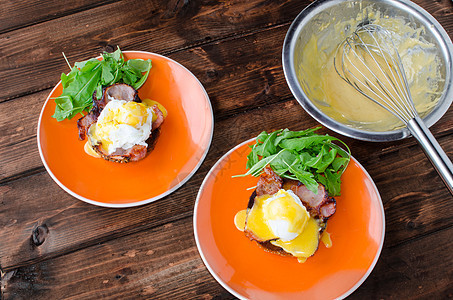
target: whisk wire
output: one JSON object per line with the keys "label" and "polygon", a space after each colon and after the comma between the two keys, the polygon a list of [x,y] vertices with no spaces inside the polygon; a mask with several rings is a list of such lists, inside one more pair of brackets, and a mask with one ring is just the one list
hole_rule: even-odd
{"label": "whisk wire", "polygon": [[[377,48],[377,53],[381,53],[386,66],[389,66],[388,72],[382,68],[381,64],[379,64],[376,58],[373,54],[374,50],[370,51],[367,44],[365,44],[367,48],[367,52],[376,64],[383,75],[386,76],[390,83],[394,93],[392,98],[391,90],[389,92],[379,80],[378,83],[383,89],[388,97],[389,103],[393,104],[393,108],[399,112],[403,116],[407,117],[406,121],[412,118],[408,112],[405,105],[401,106],[397,103],[402,103],[407,104],[407,99],[410,99],[409,90],[406,85],[403,88],[403,82],[402,77],[405,73],[396,71],[401,69],[399,63],[400,59],[395,59],[395,55],[399,53],[394,49],[390,49],[389,43],[380,43],[375,35],[371,34],[374,43],[369,46]],[[384,40],[386,36],[382,36],[382,30],[377,30],[376,33],[380,36],[380,40]],[[362,28],[362,30],[366,30],[369,34],[369,28]],[[391,67],[396,65],[397,68]],[[393,98],[396,96],[397,99]]]}
{"label": "whisk wire", "polygon": [[[367,87],[372,94],[383,102],[387,106],[396,111],[399,116],[400,112],[397,106],[395,106],[389,94],[390,94],[386,87],[379,81],[374,82],[373,80],[369,80],[367,76],[361,70],[350,58],[350,56],[346,55],[345,56],[348,62],[355,70],[346,69],[347,73],[354,78],[353,85],[363,94],[369,98],[363,90],[361,86]],[[350,49],[348,50],[354,52],[354,56],[359,60],[361,65],[367,70],[364,70],[371,73],[374,75],[373,71],[369,67],[365,61],[362,55],[357,52],[353,42],[355,43],[354,39],[350,38],[352,39],[347,39],[347,43]],[[372,59],[376,62],[374,57],[369,49],[369,46],[365,43],[363,43],[363,49],[359,50],[365,50]],[[376,65],[385,76],[385,74],[379,64]],[[354,72],[358,72],[361,77],[356,76]],[[358,35],[353,37],[361,39]],[[349,77],[346,76],[347,80],[350,81]],[[374,101],[372,97],[371,100]]]}
{"label": "whisk wire", "polygon": [[[392,84],[399,93],[396,93],[404,105],[402,107],[407,113],[407,117],[411,119],[416,117],[417,113],[410,94],[410,90],[399,53],[394,45],[392,40],[390,40],[385,43],[380,43],[373,34],[372,36],[378,48],[384,52],[381,53],[387,53],[392,54],[388,58],[390,58],[395,67],[389,68],[393,76],[394,81],[390,80]],[[379,30],[376,30],[376,25],[373,26],[374,29],[380,37],[380,40],[388,40],[391,35],[385,28],[379,27]],[[384,55],[384,59],[387,60],[387,55]],[[396,74],[399,78],[394,78]],[[395,82],[399,83],[401,84],[395,84]]]}
{"label": "whisk wire", "polygon": [[[403,122],[406,123],[417,115],[415,108],[413,104],[408,86],[407,81],[399,54],[392,42],[390,33],[378,25],[370,24],[365,24],[358,28],[351,37],[346,38],[345,42],[336,50],[341,52],[341,72],[334,57],[334,66],[338,74],[347,82],[353,86],[363,95],[387,110],[393,114]],[[375,69],[372,69],[366,60],[370,60]]]}

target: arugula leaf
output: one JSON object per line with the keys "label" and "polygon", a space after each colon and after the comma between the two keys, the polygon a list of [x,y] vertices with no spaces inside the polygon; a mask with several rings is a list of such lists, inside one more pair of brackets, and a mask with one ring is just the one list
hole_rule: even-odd
{"label": "arugula leaf", "polygon": [[290,167],[296,163],[297,156],[292,153],[289,151],[282,151],[279,156],[274,159],[270,164],[276,173],[280,174],[284,174]]}
{"label": "arugula leaf", "polygon": [[149,75],[149,73],[152,67],[152,63],[151,60],[147,60],[147,66],[144,70],[145,74],[141,77],[141,79],[136,82],[133,86],[136,90],[140,88],[144,83]]}
{"label": "arugula leaf", "polygon": [[291,149],[296,151],[300,151],[311,146],[313,144],[322,144],[325,142],[335,140],[339,140],[335,138],[330,136],[316,135],[310,135],[312,136],[308,136],[296,138],[285,139],[280,142],[280,146],[284,148]]}
{"label": "arugula leaf", "polygon": [[[345,170],[350,160],[350,151],[347,145],[337,138],[327,135],[319,135],[314,132],[322,127],[318,127],[301,131],[291,131],[287,129],[275,131],[271,133],[264,131],[259,134],[256,139],[256,143],[250,147],[251,151],[247,156],[247,162],[246,167],[248,170],[245,174],[233,176],[234,177],[240,177],[250,175],[257,177],[261,174],[264,168],[268,165],[280,176],[286,178],[300,181],[310,190],[317,194],[318,182],[324,185],[330,196],[335,196],[340,195],[341,185],[341,176]],[[345,150],[332,142],[340,142],[347,150]]]}
{"label": "arugula leaf", "polygon": [[296,165],[292,167],[290,165],[289,168],[290,172],[295,175],[297,179],[305,185],[309,190],[317,192],[318,188],[318,184],[315,180],[313,174],[302,169],[301,165]]}
{"label": "arugula leaf", "polygon": [[301,131],[291,131],[288,129],[287,128],[282,131],[280,135],[276,138],[275,143],[276,147],[280,142],[281,140],[286,139],[298,137],[306,136],[317,130],[321,128],[322,127],[317,127],[315,128],[309,129]]}
{"label": "arugula leaf", "polygon": [[[61,79],[63,90],[62,94],[54,99],[56,104],[55,112],[53,116],[57,121],[61,121],[65,119],[70,119],[76,115],[90,110],[93,104],[92,98],[95,90],[97,99],[102,98],[102,91],[104,87],[120,82],[131,85],[134,89],[138,89],[144,84],[148,77],[152,65],[150,60],[136,59],[132,59],[125,61],[122,53],[119,47],[112,53],[103,52],[101,61],[94,58],[84,61],[74,63],[73,67],[70,66],[71,70],[68,74],[62,74]],[[66,61],[66,56],[63,54]]]}
{"label": "arugula leaf", "polygon": [[259,161],[259,159],[258,155],[256,151],[252,151],[248,154],[247,159],[247,163],[246,168],[249,169]]}
{"label": "arugula leaf", "polygon": [[276,148],[274,144],[274,140],[276,139],[278,131],[271,133],[262,143],[255,148],[255,150],[259,156],[267,156],[271,155],[276,152]]}
{"label": "arugula leaf", "polygon": [[236,175],[232,177],[243,177],[248,175],[252,175],[256,177],[259,176],[262,171],[266,165],[272,163],[272,161],[278,158],[283,152],[287,151],[286,149],[282,149],[281,151],[277,153],[267,157],[260,160],[254,165],[249,169],[249,171],[242,175]]}
{"label": "arugula leaf", "polygon": [[57,121],[61,121],[68,117],[68,116],[71,112],[73,108],[72,102],[70,96],[60,96],[54,100],[56,104],[56,109],[54,114],[55,115],[51,116],[57,119]]}
{"label": "arugula leaf", "polygon": [[108,84],[114,80],[113,70],[111,64],[110,64],[106,61],[102,61],[101,66],[102,64],[102,72],[101,81],[102,85],[104,85]]}
{"label": "arugula leaf", "polygon": [[142,59],[135,59],[131,60],[128,60],[126,63],[127,66],[140,72],[146,72],[148,69],[149,65],[149,61],[147,59],[146,61]]}

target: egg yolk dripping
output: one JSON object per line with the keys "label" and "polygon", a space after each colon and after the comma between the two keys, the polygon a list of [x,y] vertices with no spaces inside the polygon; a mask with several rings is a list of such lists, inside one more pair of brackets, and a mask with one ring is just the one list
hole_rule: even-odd
{"label": "egg yolk dripping", "polygon": [[90,144],[100,144],[104,151],[109,154],[114,153],[119,147],[126,150],[136,145],[142,145],[147,146],[146,141],[151,133],[152,123],[158,118],[151,107],[156,104],[166,118],[167,113],[166,109],[159,103],[153,100],[145,99],[142,103],[113,99],[111,99],[104,108],[98,118],[97,122],[90,127],[89,132],[90,137],[85,147],[85,152],[93,156],[100,157],[92,148]]}
{"label": "egg yolk dripping", "polygon": [[[273,195],[256,196],[252,209],[239,211],[236,215],[234,221],[237,229],[246,231],[253,236],[254,239],[260,242],[270,241],[273,245],[277,246],[296,257],[302,262],[315,253],[319,244],[321,228],[319,221],[310,216],[307,210],[298,197],[290,190],[287,191],[282,189]],[[328,235],[323,240],[328,247],[332,244]]]}

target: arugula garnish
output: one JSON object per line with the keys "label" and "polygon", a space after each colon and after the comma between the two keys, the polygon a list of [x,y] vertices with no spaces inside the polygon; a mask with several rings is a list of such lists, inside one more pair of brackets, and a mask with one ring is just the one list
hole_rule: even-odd
{"label": "arugula garnish", "polygon": [[[345,170],[350,160],[350,151],[347,145],[337,138],[327,135],[319,135],[314,132],[322,127],[315,128],[302,131],[291,131],[287,129],[275,131],[269,134],[265,130],[257,136],[255,144],[250,146],[251,150],[247,157],[248,158],[246,166],[248,170],[245,174],[233,176],[236,177],[241,177],[249,175],[258,176],[262,173],[263,169],[268,165],[280,176],[285,178],[297,180],[301,182],[310,190],[317,193],[318,183],[324,184],[330,196],[340,196],[341,176]],[[335,141],[339,142],[347,148],[347,152],[337,145],[333,143]]]}
{"label": "arugula garnish", "polygon": [[145,82],[152,66],[151,60],[135,59],[124,60],[124,57],[119,47],[113,53],[103,52],[101,61],[94,58],[81,62],[76,62],[72,68],[63,53],[63,55],[71,70],[68,74],[61,73],[61,82],[64,90],[59,97],[54,98],[56,105],[55,112],[53,116],[57,121],[61,121],[65,119],[71,119],[80,112],[83,116],[83,111],[89,111],[92,107],[93,103],[92,98],[93,92],[96,91],[96,96],[99,100],[102,95],[102,88],[119,82],[129,84],[135,89],[139,89]]}

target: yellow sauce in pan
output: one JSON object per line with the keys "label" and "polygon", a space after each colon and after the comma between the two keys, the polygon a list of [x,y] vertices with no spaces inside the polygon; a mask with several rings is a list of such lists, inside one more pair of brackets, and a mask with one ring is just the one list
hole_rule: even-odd
{"label": "yellow sauce in pan", "polygon": [[[342,22],[335,21],[322,27],[320,33],[314,33],[303,48],[300,59],[301,63],[298,72],[299,81],[303,81],[308,87],[303,88],[309,97],[318,108],[332,118],[342,123],[355,128],[371,131],[388,131],[402,127],[403,123],[387,111],[362,95],[342,79],[336,72],[333,62],[337,47],[356,27],[363,19],[362,13],[355,18]],[[413,100],[419,113],[422,117],[426,115],[434,108],[440,97],[439,88],[439,83],[442,79],[440,73],[440,61],[436,54],[435,45],[424,40],[422,36],[424,28],[413,28],[402,19],[383,16],[378,12],[371,12],[367,9],[368,18],[373,20],[374,24],[380,25],[392,32],[393,41],[401,57],[408,81]],[[348,32],[344,28],[353,28]]]}

